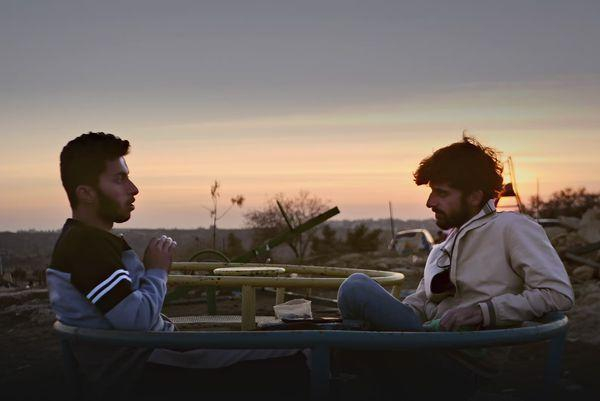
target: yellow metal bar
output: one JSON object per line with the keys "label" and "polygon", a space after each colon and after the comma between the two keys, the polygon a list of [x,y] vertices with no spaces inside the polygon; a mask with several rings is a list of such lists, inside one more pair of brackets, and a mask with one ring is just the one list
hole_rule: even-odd
{"label": "yellow metal bar", "polygon": [[[171,274],[169,277],[169,284],[181,284],[203,286],[232,287],[239,287],[243,285],[252,285],[256,287],[267,287],[302,288],[338,288],[345,278],[336,278],[326,277],[322,278],[262,277],[240,276],[213,276],[191,275],[181,275]],[[397,272],[398,276],[378,277],[372,277],[375,281],[384,286],[400,285],[405,276]]]}
{"label": "yellow metal bar", "polygon": [[[250,264],[211,262],[178,262],[172,264],[172,272],[206,272],[206,275],[198,274],[169,274],[168,286],[184,285],[218,287],[242,287],[242,330],[251,330],[256,327],[255,318],[255,287],[276,287],[276,304],[284,303],[285,289],[290,288],[305,288],[309,290],[316,288],[337,289],[346,278],[354,273],[364,273],[383,286],[392,287],[391,292],[394,297],[398,298],[400,293],[400,287],[404,277],[403,273],[376,270],[313,266],[285,265],[276,266],[260,264]],[[268,274],[277,274],[284,271],[291,276],[259,276],[247,275],[258,273],[268,267]]]}
{"label": "yellow metal bar", "polygon": [[[252,285],[256,287],[313,288],[338,288],[345,278],[353,273],[365,273],[380,284],[386,286],[400,286],[404,277],[403,273],[385,271],[332,267],[287,265],[281,265],[287,273],[310,274],[317,274],[321,277],[264,277],[191,275],[171,274],[168,281],[172,284],[183,284],[233,287],[245,285]],[[215,268],[244,266],[249,267],[253,266],[260,267],[265,265],[257,264],[235,264],[204,262],[177,262],[172,265],[172,271],[201,271],[212,272]]]}
{"label": "yellow metal bar", "polygon": [[241,328],[243,331],[250,330],[254,329],[256,327],[255,316],[255,302],[256,304],[255,295],[255,288],[249,285],[243,285],[242,288],[242,321]]}
{"label": "yellow metal bar", "polygon": [[201,271],[212,272],[215,268],[234,267],[279,267],[284,268],[287,273],[312,274],[330,276],[347,276],[353,273],[363,273],[369,276],[393,276],[400,273],[395,272],[375,270],[324,266],[281,264],[276,265],[255,263],[237,263],[215,262],[173,262],[171,271]]}
{"label": "yellow metal bar", "polygon": [[[306,290],[306,295],[309,299],[312,295],[312,287],[308,287]],[[308,276],[309,278],[313,278],[313,276],[311,275]]]}
{"label": "yellow metal bar", "polygon": [[285,273],[285,269],[280,267],[251,267],[246,266],[242,267],[226,267],[214,269],[213,272],[214,275],[225,276],[277,276],[283,273]]}
{"label": "yellow metal bar", "polygon": [[275,305],[283,303],[285,300],[285,288],[278,287],[277,289],[276,287],[276,298]]}

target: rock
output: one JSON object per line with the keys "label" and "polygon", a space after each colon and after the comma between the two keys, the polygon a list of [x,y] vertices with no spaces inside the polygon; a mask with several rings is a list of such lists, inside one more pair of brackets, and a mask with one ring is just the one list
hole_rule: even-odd
{"label": "rock", "polygon": [[382,263],[387,265],[388,268],[393,265],[397,264],[399,258],[396,256],[388,257],[390,256],[384,256],[376,259],[378,263]]}
{"label": "rock", "polygon": [[587,244],[587,241],[581,237],[575,232],[571,232],[563,236],[559,236],[552,242],[556,249],[560,253],[570,250],[570,249],[582,246]]}
{"label": "rock", "polygon": [[44,308],[40,308],[36,310],[31,314],[30,319],[31,322],[38,325],[48,325],[52,323],[56,320],[56,316],[54,312],[48,307]]}
{"label": "rock", "polygon": [[424,266],[426,262],[426,257],[421,256],[417,255],[412,255],[411,258],[411,264],[417,266]]}
{"label": "rock", "polygon": [[390,269],[394,272],[399,272],[405,275],[406,276],[419,276],[423,273],[418,270],[413,269],[404,267],[398,267],[400,268],[396,268]]}
{"label": "rock", "polygon": [[347,262],[345,263],[351,262],[355,262],[356,260],[361,258],[361,254],[359,253],[349,253],[339,257],[338,260],[341,262]]}
{"label": "rock", "polygon": [[584,294],[586,295],[579,298],[581,299],[577,300],[577,305],[582,306],[587,306],[600,305],[600,292],[593,292],[592,293]]}
{"label": "rock", "polygon": [[585,343],[596,346],[600,345],[600,337],[598,334],[600,330],[600,281],[596,280],[590,280],[573,284],[576,299],[573,309],[567,313],[569,318],[569,324],[568,339],[572,341]]}
{"label": "rock", "polygon": [[563,226],[576,230],[580,227],[581,221],[579,218],[575,217],[559,216],[558,219],[563,225]]}
{"label": "rock", "polygon": [[557,243],[557,241],[561,238],[566,236],[567,234],[567,229],[563,227],[544,227],[544,229],[548,237],[553,244]]}
{"label": "rock", "polygon": [[587,298],[586,299],[592,295],[599,294],[600,292],[600,281],[590,281],[574,286],[574,290],[577,301],[578,305],[581,299]]}
{"label": "rock", "polygon": [[38,299],[32,299],[26,302],[11,305],[0,310],[0,315],[9,315],[15,317],[19,317],[27,319],[32,323],[36,325],[48,325],[55,321],[56,317],[49,304],[46,300]]}
{"label": "rock", "polygon": [[47,302],[48,298],[48,289],[31,289],[29,290],[22,290],[12,291],[0,294],[0,309],[12,305],[20,305],[30,301],[38,299]]}
{"label": "rock", "polygon": [[5,272],[2,276],[1,278],[3,282],[9,283],[13,285],[15,284],[14,278],[10,272]]}
{"label": "rock", "polygon": [[583,265],[574,269],[571,274],[575,277],[581,280],[590,280],[594,277],[596,273],[596,269],[593,268],[589,266]]}
{"label": "rock", "polygon": [[583,214],[578,232],[578,235],[586,241],[586,242],[591,243],[600,241],[600,207],[595,207],[588,210]]}

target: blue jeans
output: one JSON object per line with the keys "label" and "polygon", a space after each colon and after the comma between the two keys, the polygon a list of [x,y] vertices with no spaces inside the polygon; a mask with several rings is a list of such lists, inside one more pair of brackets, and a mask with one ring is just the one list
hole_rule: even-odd
{"label": "blue jeans", "polygon": [[[376,383],[377,394],[371,394],[368,399],[377,400],[420,399],[467,399],[477,388],[479,378],[467,368],[447,355],[445,351],[433,350],[371,351],[340,350],[337,354],[336,366],[338,371],[359,374],[366,383]],[[383,331],[424,331],[420,319],[410,307],[402,303],[376,282],[363,273],[355,273],[346,279],[340,287],[338,294],[338,306],[344,320],[359,320],[367,323],[369,329]]]}
{"label": "blue jeans", "polygon": [[345,280],[341,285],[338,292],[338,304],[343,320],[359,320],[367,323],[370,329],[384,331],[422,331],[423,327],[419,318],[409,306],[405,305],[393,296],[379,284],[363,273],[354,273]]}

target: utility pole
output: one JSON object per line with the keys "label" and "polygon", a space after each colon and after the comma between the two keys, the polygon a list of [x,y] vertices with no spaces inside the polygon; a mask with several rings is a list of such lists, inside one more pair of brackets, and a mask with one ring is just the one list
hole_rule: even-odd
{"label": "utility pole", "polygon": [[394,239],[395,233],[394,221],[393,216],[392,204],[390,200],[389,202],[389,206],[390,220],[391,231],[392,239]]}
{"label": "utility pole", "polygon": [[536,177],[536,205],[535,218],[539,218],[539,211],[540,201],[539,182],[539,177]]}

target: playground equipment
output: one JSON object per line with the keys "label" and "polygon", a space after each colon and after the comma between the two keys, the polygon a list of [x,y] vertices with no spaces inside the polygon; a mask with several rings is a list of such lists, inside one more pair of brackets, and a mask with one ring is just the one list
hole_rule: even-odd
{"label": "playground equipment", "polygon": [[130,347],[163,348],[186,350],[199,348],[210,349],[271,349],[275,348],[288,349],[311,348],[310,372],[311,400],[327,400],[329,395],[330,363],[330,349],[395,350],[440,349],[458,349],[514,345],[549,340],[549,345],[544,377],[545,390],[550,393],[555,387],[560,376],[561,357],[563,352],[568,320],[564,315],[557,313],[548,315],[539,325],[497,330],[450,332],[385,332],[324,330],[310,331],[197,332],[139,332],[89,329],[66,326],[57,321],[54,325],[54,330],[60,338],[66,374],[69,386],[81,395],[81,384],[78,379],[78,366],[70,345],[71,342],[86,342],[92,344]]}
{"label": "playground equipment", "polygon": [[275,304],[282,303],[285,288],[320,288],[337,289],[346,277],[354,273],[363,273],[369,276],[383,286],[392,287],[391,294],[399,298],[401,281],[405,278],[402,273],[385,271],[332,267],[279,264],[275,266],[264,264],[249,264],[209,262],[177,262],[172,264],[172,272],[182,271],[203,274],[170,274],[168,282],[188,288],[192,286],[223,287],[242,287],[242,330],[248,330],[255,327],[255,288],[260,287],[273,287],[277,289]]}
{"label": "playground equipment", "polygon": [[[272,249],[284,243],[290,243],[293,238],[313,228],[334,216],[340,213],[339,209],[335,207],[295,227],[293,227],[290,220],[282,206],[278,201],[277,203],[281,212],[290,230],[280,234],[273,238],[268,240],[261,245],[237,257],[231,259],[231,262],[236,263],[243,263],[248,262],[262,255],[268,255]],[[192,259],[196,256],[195,254]]]}
{"label": "playground equipment", "polygon": [[[504,184],[502,192],[497,200],[497,204],[496,206],[498,210],[512,211],[516,211],[520,213],[525,213],[525,207],[521,200],[517,186],[515,169],[512,158],[509,156],[505,162],[508,167],[509,172],[510,182]],[[510,203],[509,199],[511,199],[514,198],[514,203]]]}
{"label": "playground equipment", "polygon": [[[221,262],[244,263],[263,257],[267,257],[272,249],[282,244],[287,243],[294,249],[294,247],[291,242],[295,237],[313,228],[341,212],[337,207],[332,208],[295,227],[294,228],[282,205],[277,201],[280,211],[289,228],[289,231],[284,232],[271,239],[268,240],[259,246],[241,255],[231,259],[220,251],[212,249],[205,249],[198,252],[190,258],[190,262],[213,261]],[[165,302],[170,303],[182,297],[192,288],[188,286],[182,286],[180,285],[167,294]],[[209,315],[215,315],[216,311],[215,290],[214,286],[209,286],[206,291],[208,311]]]}

